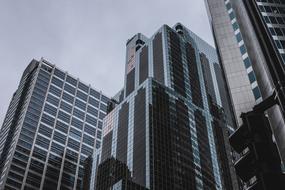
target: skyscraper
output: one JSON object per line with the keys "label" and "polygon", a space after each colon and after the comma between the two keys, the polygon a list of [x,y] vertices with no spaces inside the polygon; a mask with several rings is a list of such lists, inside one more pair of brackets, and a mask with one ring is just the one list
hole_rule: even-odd
{"label": "skyscraper", "polygon": [[32,60],[24,72],[18,88],[14,94],[7,112],[0,134],[0,158],[1,163],[0,168],[1,177],[0,182],[0,189],[82,189],[83,168],[85,159],[93,153],[95,149],[101,147],[102,131],[102,119],[106,115],[108,98],[100,92],[83,83],[77,79],[59,69],[42,58],[40,61]]}
{"label": "skyscraper", "polygon": [[[114,98],[118,103],[110,113],[103,120],[103,141],[102,148],[94,156],[91,184],[91,190],[95,187],[96,182],[95,178],[96,172],[100,172],[100,178],[102,178],[100,168],[112,157],[122,163],[126,164],[131,174],[132,182],[149,189],[234,189],[234,176],[230,168],[231,159],[227,147],[225,135],[221,130],[228,131],[231,127],[225,119],[229,119],[221,107],[222,102],[220,92],[223,88],[219,88],[216,80],[214,64],[218,64],[218,60],[214,49],[199,38],[179,23],[172,28],[166,25],[162,26],[150,39],[139,33],[127,41],[127,48],[125,72],[125,86]],[[115,188],[116,180],[107,187]],[[222,164],[220,159],[224,159]]]}
{"label": "skyscraper", "polygon": [[205,0],[207,7],[210,23],[212,28],[217,49],[220,60],[221,65],[225,74],[225,79],[227,83],[232,102],[232,106],[234,107],[235,116],[237,120],[238,124],[241,124],[241,120],[239,117],[241,113],[250,110],[256,103],[261,101],[261,96],[260,91],[255,78],[255,74],[253,70],[251,65],[251,61],[248,55],[247,50],[244,44],[243,38],[238,25],[235,14],[232,8],[229,0]]}
{"label": "skyscraper", "polygon": [[[283,83],[281,82],[285,76],[284,67],[284,45],[284,8],[285,2],[278,0],[250,0],[246,1],[238,0],[207,0],[206,3],[208,8],[209,18],[213,31],[221,61],[229,88],[232,89],[237,85],[231,81],[230,77],[239,75],[241,70],[246,71],[248,74],[255,73],[248,76],[249,81],[254,81],[253,94],[256,94],[254,88],[258,87],[261,99],[266,99],[272,95],[274,91],[278,93],[281,91]],[[279,98],[281,107],[276,105],[269,109],[267,111],[271,126],[282,161],[285,162],[285,142],[284,137],[285,133],[284,120],[284,102]],[[231,94],[236,114],[239,119],[240,110],[235,105],[235,99],[242,101],[246,98],[237,99],[235,93],[244,91],[249,94],[251,90],[244,88],[240,88],[235,91],[231,90]],[[244,69],[242,62],[236,62],[234,66],[228,67],[238,54],[238,48],[244,53],[242,57],[244,61]],[[253,102],[240,111],[247,112],[250,111],[254,105],[260,101]],[[236,36],[236,42],[234,39]],[[241,83],[244,81],[241,79]]]}

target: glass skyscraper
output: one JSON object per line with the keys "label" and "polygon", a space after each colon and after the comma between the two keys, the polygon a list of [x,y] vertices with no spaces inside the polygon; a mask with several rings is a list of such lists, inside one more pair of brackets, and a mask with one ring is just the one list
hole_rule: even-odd
{"label": "glass skyscraper", "polygon": [[[218,87],[214,64],[219,65],[215,50],[182,25],[178,24],[171,28],[166,25],[162,26],[150,39],[139,33],[127,41],[127,48],[125,72],[125,84],[123,89],[114,97],[115,107],[103,120],[103,145],[93,156],[93,168],[91,174],[90,189],[102,189],[104,181],[109,179],[107,171],[104,177],[102,168],[106,168],[110,159],[114,158],[120,163],[126,164],[131,174],[131,181],[140,187],[151,189],[234,189],[235,177],[231,168],[231,157],[226,137],[229,132],[227,116],[221,107],[222,103],[221,96],[223,88]],[[107,188],[120,189],[115,180]],[[99,172],[100,176],[96,184],[96,176]]]}
{"label": "glass skyscraper", "polygon": [[40,61],[33,60],[25,70],[22,77],[18,88],[14,94],[8,109],[0,134],[0,171],[1,175],[0,184],[0,189],[10,190],[21,189],[82,189],[83,168],[85,159],[101,146],[103,118],[106,114],[107,108],[108,98],[100,92],[83,83],[78,79],[59,69],[42,58]]}

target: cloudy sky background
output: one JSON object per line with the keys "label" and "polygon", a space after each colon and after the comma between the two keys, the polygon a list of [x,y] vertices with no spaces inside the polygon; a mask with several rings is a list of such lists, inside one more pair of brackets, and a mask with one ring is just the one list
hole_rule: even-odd
{"label": "cloudy sky background", "polygon": [[0,62],[1,66],[0,73],[0,126],[1,126],[11,98],[13,93],[17,88],[22,73],[29,62],[34,58],[39,59],[42,57],[85,82],[90,84],[97,89],[101,90],[106,94],[110,96],[114,95],[123,85],[123,81],[125,57],[125,44],[128,39],[138,32],[151,36],[158,28],[164,24],[171,26],[178,22],[180,22],[211,44],[213,44],[212,36],[204,3],[204,0],[0,0]]}

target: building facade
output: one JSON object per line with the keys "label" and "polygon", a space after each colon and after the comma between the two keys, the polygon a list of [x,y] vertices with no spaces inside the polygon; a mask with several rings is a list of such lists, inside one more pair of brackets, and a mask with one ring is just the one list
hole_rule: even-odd
{"label": "building facade", "polygon": [[97,178],[96,189],[99,190],[113,189],[118,190],[148,190],[148,189],[133,182],[131,175],[131,173],[128,168],[126,164],[122,162],[111,157],[111,158],[106,159],[104,162],[99,165],[98,169]]}
{"label": "building facade", "polygon": [[0,159],[1,163],[0,168],[1,177],[0,182],[0,189],[71,189],[82,189],[83,168],[85,159],[101,146],[102,132],[102,119],[106,115],[108,99],[105,95],[80,81],[67,73],[62,71],[53,65],[42,59],[39,61],[33,60],[26,69],[22,77],[18,88],[13,96],[2,127],[0,135]]}
{"label": "building facade", "polygon": [[[247,72],[254,72],[254,85],[258,86],[261,98],[265,99],[272,95],[279,83],[276,79],[278,74],[273,73],[271,63],[274,67],[280,64],[279,73],[283,72],[281,78],[284,78],[284,55],[284,13],[285,2],[277,0],[251,0],[247,1],[237,0],[207,0],[206,2],[208,9],[210,22],[212,26],[215,39],[219,54],[221,58],[221,64],[224,68],[224,72],[230,89],[234,88],[235,84],[230,82],[229,78],[234,75],[239,73],[239,69],[227,69],[227,65],[238,55],[237,47],[245,47],[246,53],[243,58],[247,57],[251,64],[244,64]],[[267,112],[278,149],[281,156],[281,160],[285,163],[285,142],[284,138],[285,133],[284,122],[284,113],[277,104],[267,111]],[[226,54],[229,52],[228,39],[233,39],[236,37],[236,42],[232,41],[233,48],[232,54]],[[241,111],[245,112],[250,111],[254,105],[260,101],[253,102],[246,108]],[[234,91],[231,91],[232,100],[235,106],[235,96]],[[221,23],[228,29],[221,28]],[[243,65],[239,62],[238,67]],[[246,90],[249,94],[251,90]],[[230,29],[232,24],[233,30]],[[237,110],[236,105],[234,110]]]}
{"label": "building facade", "polygon": [[253,70],[250,57],[248,56],[247,49],[244,43],[243,37],[240,31],[240,28],[234,11],[229,0],[205,0],[206,5],[207,7],[210,24],[213,30],[214,38],[220,60],[220,64],[223,70],[225,80],[226,80],[231,99],[232,105],[234,108],[235,116],[238,124],[241,124],[240,114],[247,111],[251,110],[256,103],[261,101],[261,97],[260,90],[257,84],[256,76]]}
{"label": "building facade", "polygon": [[[215,66],[210,65],[219,61],[210,54],[216,51],[208,45],[203,49],[199,50],[199,45],[205,44],[186,28],[179,23],[172,28],[166,25],[162,26],[150,39],[138,33],[127,42],[125,86],[115,97],[123,97],[110,113],[103,120],[103,143],[101,148],[94,156],[90,188],[94,189],[96,185],[96,176],[102,163],[112,157],[127,165],[133,182],[148,189],[234,189],[234,175],[230,170],[231,156],[228,150],[227,142],[223,141],[228,132],[223,133],[219,130],[229,131],[225,113],[219,104],[221,104],[220,90],[213,74]],[[219,161],[224,158],[224,165]]]}

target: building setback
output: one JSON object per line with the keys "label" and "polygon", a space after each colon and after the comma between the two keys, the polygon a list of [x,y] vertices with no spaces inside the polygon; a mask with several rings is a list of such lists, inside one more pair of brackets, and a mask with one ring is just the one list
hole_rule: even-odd
{"label": "building setback", "polygon": [[85,159],[93,154],[94,150],[101,146],[102,132],[102,119],[106,115],[108,98],[98,91],[94,89],[42,59],[40,61],[32,60],[24,72],[18,88],[13,96],[6,115],[0,134],[0,171],[1,175],[0,184],[0,189],[78,189],[82,189],[83,168]]}
{"label": "building setback", "polygon": [[[210,50],[199,48],[200,39],[179,23],[172,28],[164,24],[150,39],[138,33],[127,42],[125,86],[115,97],[117,103],[113,110],[103,120],[103,144],[93,157],[93,168],[91,174],[90,189],[94,189],[98,182],[95,179],[99,172],[101,165],[106,163],[111,157],[126,165],[131,174],[132,182],[148,189],[234,189],[236,179],[231,167],[231,157],[227,140],[227,136],[231,127],[227,121],[229,119],[221,107],[221,101],[220,90],[224,88],[219,89],[215,75],[214,62],[218,63],[217,58],[212,58],[209,52],[215,52],[214,48],[207,46]],[[113,183],[109,188],[115,188]]]}

